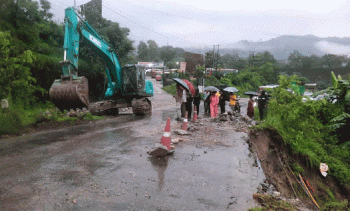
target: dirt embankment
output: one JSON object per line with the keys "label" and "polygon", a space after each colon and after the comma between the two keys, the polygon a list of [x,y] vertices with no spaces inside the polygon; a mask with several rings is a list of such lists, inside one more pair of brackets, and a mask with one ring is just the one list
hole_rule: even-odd
{"label": "dirt embankment", "polygon": [[[258,157],[269,184],[273,184],[282,195],[287,198],[295,198],[300,199],[302,207],[317,211],[317,205],[322,208],[327,202],[334,201],[342,201],[345,199],[349,198],[349,191],[339,184],[337,180],[330,175],[323,177],[318,169],[311,168],[308,166],[305,158],[293,155],[287,147],[282,145],[282,138],[276,131],[264,130],[260,131],[254,130],[249,131],[249,145]],[[312,196],[313,197],[308,196],[302,185],[299,175],[299,173]],[[315,199],[313,203],[312,197]]]}

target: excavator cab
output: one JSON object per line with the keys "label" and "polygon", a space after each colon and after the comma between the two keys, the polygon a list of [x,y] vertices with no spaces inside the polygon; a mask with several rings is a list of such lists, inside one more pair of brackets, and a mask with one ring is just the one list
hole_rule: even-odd
{"label": "excavator cab", "polygon": [[[147,97],[148,96],[153,96],[153,86],[151,82],[147,80],[145,80],[145,72],[143,68],[141,66],[137,65],[127,65],[122,68],[124,82],[123,85],[123,89],[125,93],[134,95]],[[149,86],[149,83],[151,83],[151,86]]]}

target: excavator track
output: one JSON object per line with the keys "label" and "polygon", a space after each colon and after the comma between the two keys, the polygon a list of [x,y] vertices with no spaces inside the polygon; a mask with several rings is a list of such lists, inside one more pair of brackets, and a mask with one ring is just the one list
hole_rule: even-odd
{"label": "excavator track", "polygon": [[138,99],[134,99],[132,102],[132,106],[133,112],[135,115],[144,115],[151,114],[152,112],[152,106],[151,101],[147,98],[142,98]]}
{"label": "excavator track", "polygon": [[86,77],[82,76],[77,79],[67,78],[69,79],[59,79],[54,82],[50,89],[49,95],[53,103],[61,110],[66,110],[86,107],[90,104],[89,99],[88,81]]}

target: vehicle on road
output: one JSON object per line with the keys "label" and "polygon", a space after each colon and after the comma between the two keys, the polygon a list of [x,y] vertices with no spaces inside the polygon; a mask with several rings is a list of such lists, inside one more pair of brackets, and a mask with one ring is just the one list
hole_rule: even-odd
{"label": "vehicle on road", "polygon": [[155,81],[161,81],[161,75],[157,74],[159,75],[156,75],[155,79],[157,80]]}
{"label": "vehicle on road", "polygon": [[[54,104],[61,110],[88,107],[91,113],[97,115],[114,113],[112,114],[118,114],[120,108],[132,107],[133,113],[139,115],[151,113],[152,110],[151,101],[147,98],[153,96],[153,85],[151,81],[145,79],[145,73],[144,69],[136,65],[128,65],[121,68],[117,55],[103,38],[85,21],[79,21],[77,13],[72,6],[65,10],[65,24],[64,49],[64,58],[61,63],[63,66],[63,73],[60,79],[55,80],[50,89],[50,97]],[[89,47],[103,60],[106,66],[105,71],[108,81],[106,92],[101,94],[104,100],[98,102],[90,103],[88,84],[88,79],[84,76],[78,76],[78,70],[79,48],[80,43],[86,44]]]}

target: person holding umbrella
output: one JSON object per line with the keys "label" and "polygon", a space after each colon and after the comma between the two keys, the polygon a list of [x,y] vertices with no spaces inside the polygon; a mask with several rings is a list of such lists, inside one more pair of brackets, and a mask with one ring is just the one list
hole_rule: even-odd
{"label": "person holding umbrella", "polygon": [[268,97],[265,90],[262,90],[262,91],[259,97],[258,98],[258,106],[259,110],[260,120],[263,120],[266,114],[266,110],[268,99]]}
{"label": "person holding umbrella", "polygon": [[225,103],[226,99],[223,91],[220,91],[219,103],[220,107],[221,114],[224,114],[225,112]]}
{"label": "person holding umbrella", "polygon": [[247,116],[249,116],[251,118],[255,117],[254,116],[254,103],[253,96],[256,96],[257,94],[257,93],[251,91],[247,92],[244,94],[249,96],[249,98],[247,110]]}
{"label": "person holding umbrella", "polygon": [[175,96],[174,96],[176,100],[176,102],[180,103],[180,105],[181,117],[184,118],[185,116],[186,110],[187,94],[188,96],[187,91],[183,86],[182,86],[178,84],[176,84],[176,92],[177,92]]}
{"label": "person holding umbrella", "polygon": [[232,111],[235,112],[236,108],[235,110],[236,102],[237,98],[235,92],[231,92],[230,97],[230,106]]}
{"label": "person holding umbrella", "polygon": [[252,98],[253,98],[253,95],[249,95],[249,98],[247,110],[247,116],[251,118],[252,120],[254,116],[254,102]]}
{"label": "person holding umbrella", "polygon": [[191,119],[192,110],[192,106],[193,98],[191,93],[190,91],[187,95],[186,104],[185,103],[186,107],[186,111],[188,112],[188,119]]}

